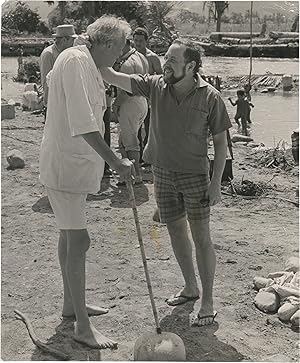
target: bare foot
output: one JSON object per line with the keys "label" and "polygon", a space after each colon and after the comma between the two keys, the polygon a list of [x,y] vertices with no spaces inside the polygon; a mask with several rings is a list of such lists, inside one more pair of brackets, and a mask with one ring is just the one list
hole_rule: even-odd
{"label": "bare foot", "polygon": [[93,349],[107,349],[105,348],[116,349],[117,347],[117,343],[101,334],[92,324],[90,324],[88,329],[79,333],[76,323],[75,328],[75,333],[73,337],[74,340],[79,343],[84,344],[89,347]]}
{"label": "bare foot", "polygon": [[[86,307],[88,315],[89,316],[97,316],[107,314],[109,311],[109,309],[104,308],[93,305],[91,305],[87,304]],[[62,315],[63,317],[68,319],[70,318],[75,319],[75,315],[73,311],[63,311]]]}

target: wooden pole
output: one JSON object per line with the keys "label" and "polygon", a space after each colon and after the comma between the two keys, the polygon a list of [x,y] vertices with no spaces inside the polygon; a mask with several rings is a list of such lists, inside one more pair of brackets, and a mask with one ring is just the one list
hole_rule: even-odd
{"label": "wooden pole", "polygon": [[250,10],[250,63],[249,78],[248,82],[249,86],[251,86],[251,82],[252,68],[252,38],[253,32],[252,25],[253,5],[253,1],[251,1]]}

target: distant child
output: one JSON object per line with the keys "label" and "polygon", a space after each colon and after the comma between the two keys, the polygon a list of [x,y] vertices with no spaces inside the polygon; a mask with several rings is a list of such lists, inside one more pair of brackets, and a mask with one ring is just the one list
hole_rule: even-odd
{"label": "distant child", "polygon": [[[244,90],[238,90],[237,93],[237,99],[234,103],[230,97],[228,99],[232,105],[233,106],[237,106],[236,114],[234,118],[239,127],[242,125],[242,134],[247,135],[247,117],[249,110],[248,110],[250,106],[245,95],[245,94]],[[241,124],[239,120],[239,119],[241,119]]]}
{"label": "distant child", "polygon": [[251,107],[255,108],[254,107],[254,106],[251,102],[251,97],[250,92],[252,88],[250,83],[248,83],[244,85],[244,89],[245,95],[249,105],[247,117],[246,116],[247,122],[252,123],[250,116],[251,111]]}

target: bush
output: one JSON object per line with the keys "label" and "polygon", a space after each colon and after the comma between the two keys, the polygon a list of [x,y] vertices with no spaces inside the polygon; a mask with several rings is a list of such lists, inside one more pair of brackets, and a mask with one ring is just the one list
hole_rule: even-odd
{"label": "bush", "polygon": [[26,57],[23,61],[24,68],[25,74],[26,79],[28,80],[30,76],[34,76],[38,79],[36,80],[40,80],[40,72],[39,57],[35,57],[31,56],[32,57]]}
{"label": "bush", "polygon": [[30,9],[27,4],[20,1],[18,1],[15,8],[10,10],[2,16],[2,26],[9,30],[14,29],[20,32],[28,31],[29,32],[35,32],[37,28],[40,23],[40,17],[38,13]]}

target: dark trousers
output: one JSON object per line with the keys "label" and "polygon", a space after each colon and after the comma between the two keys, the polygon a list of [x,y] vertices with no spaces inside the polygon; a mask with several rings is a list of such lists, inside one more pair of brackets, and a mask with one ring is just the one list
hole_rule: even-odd
{"label": "dark trousers", "polygon": [[149,135],[150,117],[150,108],[148,108],[148,111],[146,116],[143,122],[144,124],[145,132],[145,136],[143,140],[142,135],[142,125],[140,128],[138,132],[138,136],[140,147],[140,162],[142,162],[142,157],[144,148],[147,143]]}
{"label": "dark trousers", "polygon": [[[105,141],[110,148],[111,142],[110,126],[111,114],[111,109],[109,108],[107,108],[104,114],[103,119],[105,127],[104,138]],[[109,170],[109,166],[106,162],[105,164],[105,171],[108,170]]]}

